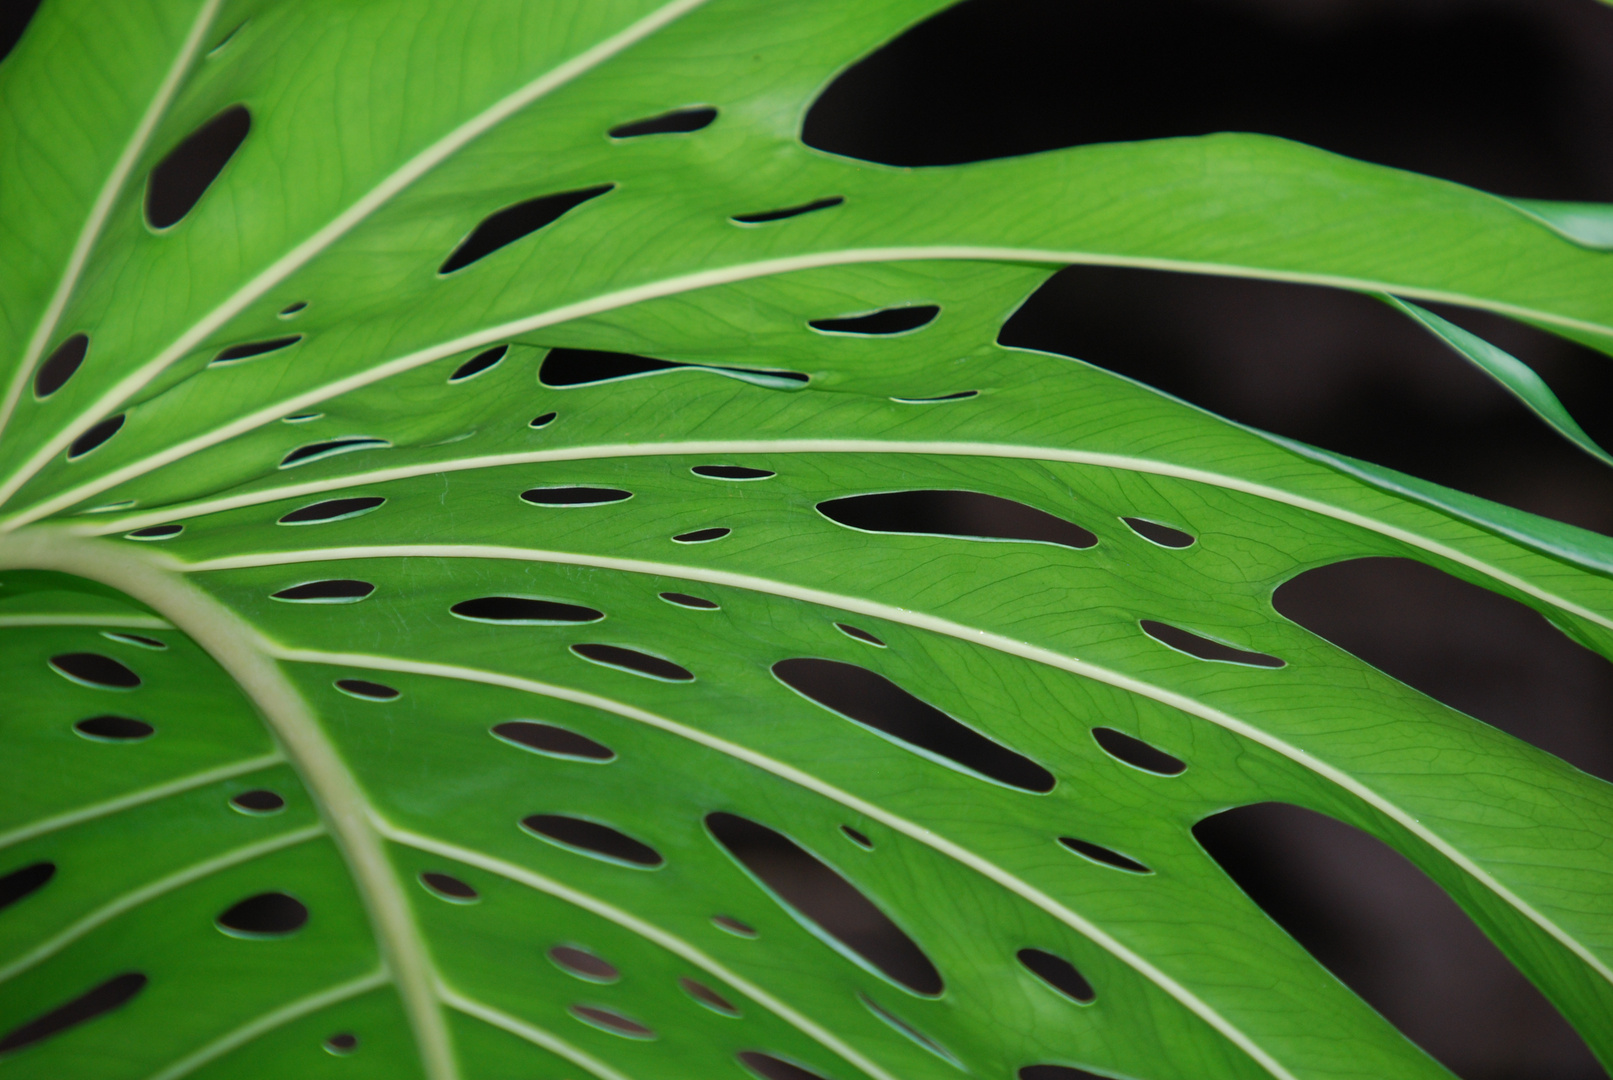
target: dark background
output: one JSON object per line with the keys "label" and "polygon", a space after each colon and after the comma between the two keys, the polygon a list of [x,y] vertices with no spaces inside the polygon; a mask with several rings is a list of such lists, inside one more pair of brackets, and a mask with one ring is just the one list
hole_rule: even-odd
{"label": "dark background", "polygon": [[[1593,0],[972,0],[926,23],[840,78],[809,115],[805,138],[822,149],[899,165],[948,164],[1089,143],[1230,131],[1258,131],[1515,196],[1613,202],[1613,10]],[[1613,474],[1556,437],[1499,389],[1402,317],[1366,297],[1310,287],[1107,268],[1072,268],[1057,275],[1004,329],[1005,343],[1065,353],[1121,372],[1235,419],[1602,532],[1613,533]],[[1556,1013],[1422,874],[1372,838],[1304,810],[1270,805],[1226,813],[1199,827],[1199,837],[1258,901],[1324,963],[1465,1080],[1578,1080],[1605,1075]],[[1607,779],[1613,779],[1613,666],[1569,643],[1526,608],[1403,560],[1367,560],[1307,574],[1278,593],[1280,610],[1408,683]],[[1440,312],[1532,363],[1594,438],[1613,446],[1613,360],[1495,317],[1442,308]],[[35,0],[0,0],[0,57],[36,7]]]}

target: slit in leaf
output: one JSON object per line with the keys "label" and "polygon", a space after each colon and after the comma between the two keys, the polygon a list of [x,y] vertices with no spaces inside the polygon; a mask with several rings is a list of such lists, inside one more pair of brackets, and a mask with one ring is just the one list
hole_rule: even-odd
{"label": "slit in leaf", "polygon": [[148,180],[145,199],[145,217],[152,229],[163,230],[175,225],[191,211],[237,151],[250,130],[252,117],[244,106],[234,105],[213,117],[172,150],[152,171]]}
{"label": "slit in leaf", "polygon": [[605,644],[585,643],[571,646],[571,651],[580,657],[595,663],[662,681],[681,682],[692,681],[696,678],[689,670],[666,659],[629,648]]}
{"label": "slit in leaf", "polygon": [[865,993],[859,992],[858,997],[864,1006],[880,1020],[927,1051],[956,1067],[962,1069],[962,1065],[954,1055],[939,1043],[890,1011],[881,1006]]}
{"label": "slit in leaf", "polygon": [[739,1009],[720,994],[698,981],[688,977],[680,977],[678,981],[680,988],[701,1005],[721,1015],[731,1018],[737,1018],[742,1015]]}
{"label": "slit in leaf", "polygon": [[148,738],[156,732],[151,724],[137,719],[113,715],[102,715],[75,722],[74,731],[91,741],[113,743],[130,743]]}
{"label": "slit in leaf", "polygon": [[461,905],[476,903],[480,898],[478,891],[462,880],[442,872],[427,871],[420,874],[418,879],[423,887],[433,895],[447,902]]}
{"label": "slit in leaf", "polygon": [[1095,999],[1095,992],[1090,984],[1074,965],[1064,958],[1040,949],[1026,948],[1019,951],[1016,956],[1024,966],[1047,985],[1072,1000],[1083,1005],[1091,1004]]}
{"label": "slit in leaf", "polygon": [[1075,838],[1060,836],[1059,841],[1064,847],[1089,860],[1134,874],[1153,874],[1152,870],[1142,863],[1100,845]]}
{"label": "slit in leaf", "polygon": [[660,598],[669,603],[682,607],[699,610],[719,610],[719,605],[715,602],[687,594],[675,592],[664,592],[659,594]]}
{"label": "slit in leaf", "polygon": [[301,334],[295,334],[259,341],[239,344],[222,349],[209,363],[208,367],[223,367],[237,364],[288,348],[300,342],[305,336]]}
{"label": "slit in leaf", "polygon": [[858,336],[891,336],[912,332],[930,324],[939,314],[940,308],[934,305],[892,307],[857,316],[813,320],[808,323],[813,329],[826,334]]}
{"label": "slit in leaf", "polygon": [[966,390],[938,396],[918,398],[890,397],[891,401],[901,404],[914,404],[919,405],[969,399],[978,396],[979,390]]}
{"label": "slit in leaf", "polygon": [[1175,776],[1185,771],[1187,766],[1184,761],[1137,738],[1108,727],[1097,727],[1092,730],[1093,738],[1107,754],[1124,763],[1140,770],[1164,776]]}
{"label": "slit in leaf", "polygon": [[462,364],[448,377],[448,383],[458,383],[466,381],[494,367],[502,361],[509,349],[509,345],[502,345],[482,351]]}
{"label": "slit in leaf", "polygon": [[230,801],[230,806],[238,812],[252,816],[269,816],[280,812],[286,807],[285,799],[277,793],[266,789],[255,789],[235,795]]}
{"label": "slit in leaf", "polygon": [[657,1038],[655,1031],[643,1024],[614,1010],[602,1007],[577,1004],[570,1007],[569,1011],[575,1017],[585,1023],[615,1035],[636,1040],[652,1040]]}
{"label": "slit in leaf", "polygon": [[683,108],[618,125],[609,130],[609,137],[618,140],[665,134],[684,134],[702,130],[717,119],[718,109],[708,106]]}
{"label": "slit in leaf", "polygon": [[836,524],[868,532],[943,536],[963,539],[1049,543],[1077,549],[1091,548],[1098,542],[1096,536],[1082,527],[1017,501],[977,492],[952,490],[913,490],[842,497],[818,503],[817,510]]}
{"label": "slit in leaf", "polygon": [[730,916],[722,915],[715,915],[711,920],[714,925],[726,932],[742,938],[754,939],[759,936],[757,931],[749,925]]}
{"label": "slit in leaf", "polygon": [[530,504],[544,506],[596,506],[625,500],[632,497],[632,493],[618,489],[595,487],[571,486],[531,488],[521,493],[521,498]]}
{"label": "slit in leaf", "polygon": [[168,647],[166,643],[159,640],[126,632],[102,631],[102,636],[116,642],[154,651],[166,651]]}
{"label": "slit in leaf", "polygon": [[608,825],[567,815],[542,814],[525,817],[520,824],[531,834],[562,847],[602,860],[642,869],[654,869],[664,865],[664,859],[654,848]]}
{"label": "slit in leaf", "polygon": [[7,908],[42,888],[53,878],[56,872],[56,864],[42,860],[0,876],[0,910]]}
{"label": "slit in leaf", "polygon": [[1189,631],[1153,620],[1144,619],[1139,624],[1146,634],[1170,648],[1202,660],[1273,669],[1285,667],[1287,662],[1268,654],[1236,648]]}
{"label": "slit in leaf", "polygon": [[447,275],[470,265],[552,223],[577,206],[613,190],[615,184],[606,184],[542,196],[507,207],[488,216],[458,245],[439,268],[439,274]]}
{"label": "slit in leaf", "polygon": [[738,863],[793,915],[811,930],[827,936],[867,966],[914,993],[925,996],[938,996],[945,989],[940,974],[918,945],[875,904],[837,871],[780,833],[757,822],[726,812],[713,812],[704,819],[712,836]]}
{"label": "slit in leaf", "polygon": [[373,496],[362,496],[327,500],[301,507],[278,518],[278,525],[301,525],[327,522],[355,517],[376,509],[387,501],[385,497]]}
{"label": "slit in leaf", "polygon": [[284,892],[270,891],[251,896],[234,904],[215,919],[220,931],[230,936],[253,939],[283,938],[294,934],[308,922],[309,912],[305,905]]}
{"label": "slit in leaf", "polygon": [[847,825],[841,825],[840,830],[851,842],[865,850],[872,850],[874,846],[872,841],[862,832]]}
{"label": "slit in leaf", "polygon": [[711,527],[678,534],[672,537],[675,542],[687,544],[704,543],[714,541],[730,535],[731,530],[725,527]]}
{"label": "slit in leaf", "polygon": [[615,760],[615,751],[592,739],[558,725],[523,720],[503,722],[489,729],[495,737],[524,749],[549,756],[603,762]]}
{"label": "slit in leaf", "polygon": [[703,477],[734,481],[742,481],[772,478],[776,473],[770,470],[732,465],[704,465],[692,467],[690,472]]}
{"label": "slit in leaf", "polygon": [[848,624],[836,622],[835,627],[847,636],[870,645],[880,648],[887,648],[886,643],[869,632]]}
{"label": "slit in leaf", "polygon": [[793,1062],[759,1051],[741,1051],[735,1056],[747,1070],[762,1080],[826,1080],[821,1075]]}
{"label": "slit in leaf", "polygon": [[366,449],[390,447],[392,444],[387,440],[371,437],[349,437],[304,445],[293,450],[283,458],[278,467],[282,469],[289,468],[347,453]]}
{"label": "slit in leaf", "polygon": [[288,319],[298,314],[307,308],[308,304],[304,301],[300,301],[289,304],[278,312],[278,316],[283,319]]}
{"label": "slit in leaf", "polygon": [[141,686],[141,680],[137,674],[120,662],[103,654],[84,652],[57,654],[49,659],[49,665],[62,676],[78,684],[100,689],[131,690]]}
{"label": "slit in leaf", "polygon": [[391,701],[401,696],[401,692],[390,686],[367,680],[354,678],[343,678],[335,681],[333,685],[341,692],[349,696],[363,700],[376,701]]}
{"label": "slit in leaf", "polygon": [[1032,793],[1050,792],[1057,781],[1047,769],[907,692],[885,677],[858,665],[817,658],[796,658],[775,662],[772,673],[784,684],[820,706],[934,759],[938,759],[971,774]]}
{"label": "slit in leaf", "polygon": [[539,415],[529,422],[529,427],[536,429],[545,427],[554,421],[557,415],[555,412],[551,411]]}
{"label": "slit in leaf", "polygon": [[283,589],[272,594],[271,599],[287,602],[317,604],[347,604],[359,602],[375,592],[375,586],[368,582],[351,579],[331,579],[305,583]]}
{"label": "slit in leaf", "polygon": [[322,1044],[326,1052],[339,1057],[347,1056],[355,1052],[359,1045],[359,1039],[355,1034],[348,1032],[342,1032],[329,1036]]}
{"label": "slit in leaf", "polygon": [[1152,543],[1166,548],[1179,549],[1190,547],[1195,543],[1195,537],[1180,530],[1146,519],[1124,516],[1121,520],[1138,535]]}
{"label": "slit in leaf", "polygon": [[1056,1064],[1039,1064],[1022,1067],[1017,1074],[1019,1080],[1112,1080],[1112,1077],[1099,1075],[1076,1067]]}
{"label": "slit in leaf", "polygon": [[86,356],[89,339],[84,332],[73,334],[56,347],[36,371],[34,381],[34,391],[37,398],[44,399],[58,391],[76,373]]}
{"label": "slit in leaf", "polygon": [[662,360],[633,354],[568,348],[554,348],[547,354],[540,368],[539,377],[542,384],[555,389],[586,385],[681,369],[711,372],[772,389],[798,389],[811,378],[801,373],[784,370],[739,368]]}
{"label": "slit in leaf", "polygon": [[455,616],[468,621],[509,625],[570,625],[597,622],[605,617],[603,612],[585,606],[549,600],[510,596],[490,596],[463,601],[452,606],[449,611]]}
{"label": "slit in leaf", "polygon": [[180,534],[185,527],[177,524],[165,524],[138,529],[125,534],[126,538],[144,541],[153,541],[167,539]]}
{"label": "slit in leaf", "polygon": [[107,980],[84,994],[0,1036],[0,1055],[9,1054],[101,1016],[126,1004],[144,989],[149,979],[143,973],[124,973]]}
{"label": "slit in leaf", "polygon": [[77,437],[71,444],[67,454],[67,460],[76,461],[101,446],[122,428],[126,419],[125,414],[118,414],[100,421]]}
{"label": "slit in leaf", "polygon": [[842,205],[845,201],[842,196],[831,196],[806,203],[779,209],[736,215],[729,218],[733,223],[743,225],[753,225],[769,223],[788,219]]}
{"label": "slit in leaf", "polygon": [[620,971],[613,965],[593,953],[579,947],[560,945],[550,949],[547,955],[554,964],[569,974],[586,981],[605,984],[619,981]]}

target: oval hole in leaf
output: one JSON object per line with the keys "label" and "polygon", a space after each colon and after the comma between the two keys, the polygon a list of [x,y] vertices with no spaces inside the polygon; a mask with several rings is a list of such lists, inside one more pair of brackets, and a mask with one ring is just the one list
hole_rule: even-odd
{"label": "oval hole in leaf", "polygon": [[79,997],[13,1029],[0,1038],[0,1055],[14,1052],[96,1018],[125,1004],[142,991],[149,980],[143,973],[124,973],[107,980]]}
{"label": "oval hole in leaf", "polygon": [[941,309],[935,305],[893,307],[857,316],[813,320],[808,323],[813,329],[826,334],[861,336],[889,336],[908,333],[929,325],[938,315]]}
{"label": "oval hole in leaf", "polygon": [[1077,549],[1092,548],[1097,542],[1096,536],[1080,526],[1014,500],[970,491],[942,490],[915,490],[851,496],[819,502],[818,511],[837,524],[867,532],[930,535],[979,540],[1010,540],[1049,543]]}
{"label": "oval hole in leaf", "polygon": [[255,789],[235,795],[230,801],[231,808],[250,816],[268,816],[281,812],[286,804],[284,798],[275,792],[265,789]]}
{"label": "oval hole in leaf", "polygon": [[1481,1076],[1486,1058],[1474,1054],[1474,1034],[1499,1021],[1531,1033],[1514,1045],[1540,1076],[1594,1077],[1600,1074],[1594,1057],[1571,1026],[1442,887],[1405,856],[1371,834],[1329,816],[1289,803],[1266,802],[1232,808],[1206,817],[1192,827],[1194,838],[1247,896],[1323,966],[1398,1029],[1458,1075]]}
{"label": "oval hole in leaf", "polygon": [[703,984],[689,977],[680,977],[678,982],[681,989],[701,1005],[721,1015],[736,1019],[742,1015],[739,1009],[715,991]]}
{"label": "oval hole in leaf", "polygon": [[113,715],[102,715],[78,721],[74,725],[74,730],[83,737],[97,742],[126,743],[143,740],[153,735],[155,731],[153,726],[141,720]]}
{"label": "oval hole in leaf", "polygon": [[760,1051],[742,1051],[735,1055],[747,1070],[762,1080],[826,1080],[822,1076],[800,1065]]}
{"label": "oval hole in leaf", "polygon": [[1173,649],[1202,660],[1274,669],[1285,667],[1287,662],[1268,654],[1239,649],[1172,625],[1145,619],[1138,623],[1147,635]]}
{"label": "oval hole in leaf", "polygon": [[718,610],[719,606],[716,602],[678,592],[664,592],[659,594],[660,598],[669,603],[682,607],[700,610]]}
{"label": "oval hole in leaf", "polygon": [[731,530],[724,527],[711,527],[675,535],[672,539],[676,542],[688,544],[711,542],[730,535]]}
{"label": "oval hole in leaf", "polygon": [[514,625],[566,625],[596,622],[605,618],[603,613],[590,607],[542,599],[508,596],[490,596],[463,601],[452,606],[449,611],[455,616],[468,621]]}
{"label": "oval hole in leaf", "polygon": [[1086,859],[1124,871],[1136,874],[1153,874],[1152,870],[1145,865],[1119,853],[1097,844],[1075,838],[1062,836],[1058,838],[1060,844]]}
{"label": "oval hole in leaf", "polygon": [[780,221],[842,205],[845,201],[842,196],[831,196],[805,203],[779,209],[736,215],[729,218],[733,223],[741,225],[754,225]]}
{"label": "oval hole in leaf", "polygon": [[757,822],[726,812],[713,812],[704,821],[716,841],[788,910],[813,931],[825,934],[873,969],[918,995],[937,996],[945,989],[940,975],[926,954],[873,902],[835,870],[780,833]]}
{"label": "oval hole in leaf", "polygon": [[612,761],[617,756],[610,748],[578,733],[557,725],[530,721],[508,721],[489,729],[495,737],[524,749],[550,756],[596,761]]}
{"label": "oval hole in leaf", "polygon": [[78,460],[105,443],[122,428],[126,419],[125,414],[119,414],[100,421],[77,437],[70,445],[67,454],[67,460],[72,461]]}
{"label": "oval hole in leaf", "polygon": [[355,1052],[359,1045],[359,1040],[355,1034],[345,1032],[335,1034],[324,1040],[323,1047],[327,1052],[335,1056],[346,1056]]}
{"label": "oval hole in leaf", "polygon": [[1033,948],[1019,950],[1016,956],[1025,967],[1050,987],[1079,1004],[1091,1004],[1095,999],[1095,992],[1090,984],[1072,963],[1050,952]]}
{"label": "oval hole in leaf", "polygon": [[872,841],[863,833],[847,825],[841,825],[840,829],[847,838],[856,845],[866,850],[872,850],[874,846]]}
{"label": "oval hole in leaf", "polygon": [[652,135],[690,133],[708,127],[716,118],[719,111],[715,108],[707,106],[683,108],[618,125],[609,130],[609,137],[613,139],[630,139]]}
{"label": "oval hole in leaf", "polygon": [[282,938],[295,933],[308,922],[309,912],[306,906],[290,895],[274,890],[249,897],[234,904],[215,919],[219,931],[231,936],[254,939]]}
{"label": "oval hole in leaf", "polygon": [[549,506],[597,506],[625,500],[632,497],[632,493],[618,489],[594,487],[565,486],[528,489],[520,494],[523,500],[534,505]]}
{"label": "oval hole in leaf", "polygon": [[305,464],[346,453],[373,448],[384,448],[393,445],[387,440],[371,437],[350,437],[323,441],[299,447],[289,452],[281,461],[278,467],[283,469]]}
{"label": "oval hole in leaf", "polygon": [[102,631],[102,636],[112,641],[154,651],[167,651],[168,645],[160,640],[124,632]]}
{"label": "oval hole in leaf", "polygon": [[333,685],[344,694],[364,700],[377,701],[388,701],[400,697],[400,691],[387,685],[356,678],[337,679]]}
{"label": "oval hole in leaf", "polygon": [[234,105],[221,112],[199,128],[176,147],[152,170],[148,180],[145,201],[145,214],[149,225],[156,230],[166,229],[176,224],[190,212],[240,147],[251,127],[250,113],[243,105]]}
{"label": "oval hole in leaf", "polygon": [[234,345],[221,350],[209,363],[208,367],[224,367],[254,359],[267,354],[288,348],[303,340],[304,335],[296,334],[271,339]]}
{"label": "oval hole in leaf", "polygon": [[752,927],[741,921],[725,915],[717,915],[712,917],[713,924],[724,931],[743,938],[753,939],[759,936],[757,931]]}
{"label": "oval hole in leaf", "polygon": [[548,425],[554,421],[557,415],[555,412],[551,411],[539,415],[529,422],[529,427],[536,429],[544,427]]}
{"label": "oval hole in leaf", "polygon": [[50,658],[49,665],[64,677],[78,684],[101,689],[130,690],[141,686],[141,679],[129,668],[113,658],[98,653],[77,652],[57,655]]}
{"label": "oval hole in leaf", "polygon": [[44,399],[55,393],[76,373],[86,356],[89,340],[87,335],[81,332],[72,335],[58,345],[36,371],[34,381],[34,391],[37,398]]}
{"label": "oval hole in leaf", "polygon": [[503,360],[509,349],[509,345],[501,345],[486,350],[464,362],[449,376],[448,383],[460,383],[476,376],[494,367]]}
{"label": "oval hole in leaf", "polygon": [[927,757],[939,758],[969,773],[1029,792],[1046,794],[1057,782],[1047,769],[907,692],[885,677],[858,665],[817,658],[794,658],[776,662],[771,671],[784,684],[820,706],[886,736],[909,749],[923,751]]}
{"label": "oval hole in leaf", "polygon": [[355,603],[366,598],[374,592],[375,587],[372,583],[351,579],[331,579],[305,583],[283,589],[270,595],[272,599],[286,602],[320,604],[344,604]]}
{"label": "oval hole in leaf", "polygon": [[280,517],[277,523],[284,525],[300,525],[326,522],[351,518],[372,511],[385,503],[387,498],[376,496],[362,496],[327,500],[301,507]]}
{"label": "oval hole in leaf", "polygon": [[1108,727],[1097,727],[1091,730],[1093,738],[1106,753],[1124,763],[1140,770],[1164,776],[1175,776],[1185,771],[1187,766],[1184,761],[1137,738]]}
{"label": "oval hole in leaf", "polygon": [[447,275],[468,266],[550,224],[579,205],[612,191],[615,184],[604,184],[586,188],[545,195],[504,208],[488,216],[459,244],[439,268],[439,274]]}
{"label": "oval hole in leaf", "polygon": [[174,524],[164,524],[139,529],[125,534],[126,538],[144,541],[151,541],[167,539],[180,534],[185,526]]}
{"label": "oval hole in leaf", "polygon": [[539,378],[542,385],[558,388],[587,385],[680,369],[707,371],[773,389],[797,389],[811,380],[807,374],[784,370],[756,369],[683,363],[615,352],[565,348],[555,348],[548,353],[540,367]]}
{"label": "oval hole in leaf", "polygon": [[881,1006],[865,993],[859,992],[858,997],[864,1006],[880,1020],[927,1051],[961,1069],[962,1065],[954,1055],[933,1039],[924,1034],[907,1022]]}
{"label": "oval hole in leaf", "polygon": [[664,865],[664,859],[655,849],[610,826],[598,822],[566,815],[542,814],[523,818],[521,826],[534,835],[563,847],[603,860],[634,867],[654,869]]}
{"label": "oval hole in leaf", "polygon": [[56,864],[42,860],[0,876],[0,911],[6,908],[40,889],[52,879],[56,872]]}
{"label": "oval hole in leaf", "polygon": [[655,1031],[641,1023],[611,1009],[577,1004],[568,1009],[572,1015],[583,1022],[600,1029],[625,1038],[640,1040],[652,1040],[657,1038]]}
{"label": "oval hole in leaf", "polygon": [[467,883],[446,873],[427,871],[420,874],[418,880],[427,891],[445,901],[457,904],[469,904],[477,902],[480,898],[478,891]]}
{"label": "oval hole in leaf", "polygon": [[550,949],[547,955],[553,963],[567,973],[584,980],[597,983],[614,983],[620,978],[620,972],[616,967],[598,956],[584,949],[572,946],[560,945]]}
{"label": "oval hole in leaf", "polygon": [[668,660],[632,649],[605,644],[585,643],[571,646],[571,652],[591,662],[659,680],[677,682],[692,681],[696,678],[689,670]]}
{"label": "oval hole in leaf", "polygon": [[1121,520],[1138,535],[1156,545],[1168,548],[1179,549],[1190,547],[1195,543],[1195,537],[1180,530],[1145,519],[1133,517],[1123,517]]}
{"label": "oval hole in leaf", "polygon": [[692,467],[690,471],[699,476],[718,479],[736,481],[756,480],[770,478],[776,475],[774,471],[763,469],[731,465],[703,465]]}
{"label": "oval hole in leaf", "polygon": [[835,627],[850,638],[881,648],[887,647],[885,642],[868,632],[847,624],[836,622]]}

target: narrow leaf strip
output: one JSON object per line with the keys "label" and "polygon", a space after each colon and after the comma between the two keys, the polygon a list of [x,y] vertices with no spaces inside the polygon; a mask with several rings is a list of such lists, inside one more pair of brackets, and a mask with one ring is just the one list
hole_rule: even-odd
{"label": "narrow leaf strip", "polygon": [[1423,308],[1389,295],[1380,295],[1380,299],[1409,316],[1494,380],[1561,435],[1586,453],[1606,464],[1613,465],[1613,458],[1587,435],[1548,386],[1533,369],[1508,353],[1460,327]]}

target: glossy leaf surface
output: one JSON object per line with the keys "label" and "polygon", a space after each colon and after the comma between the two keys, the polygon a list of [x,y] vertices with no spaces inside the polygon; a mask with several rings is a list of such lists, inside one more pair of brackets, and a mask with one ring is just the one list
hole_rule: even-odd
{"label": "glossy leaf surface", "polygon": [[1372,669],[1274,612],[1272,591],[1304,569],[1369,555],[1412,557],[1530,605],[1589,649],[1613,649],[1613,541],[1231,424],[1077,360],[999,346],[1003,322],[1057,266],[1082,261],[1300,281],[1492,310],[1596,344],[1613,341],[1613,264],[1544,208],[1250,134],[1098,146],[965,166],[905,171],[829,156],[800,143],[803,114],[834,75],[941,5],[932,0],[487,0],[342,6],[262,0],[48,0],[0,72],[0,666],[0,877],[20,894],[0,911],[0,1070],[36,1078],[465,1077],[1007,1077],[1039,1064],[1137,1080],[1447,1076],[1277,928],[1197,845],[1190,827],[1226,807],[1276,800],[1316,809],[1379,836],[1446,888],[1608,1061],[1613,1055],[1613,788]]}

